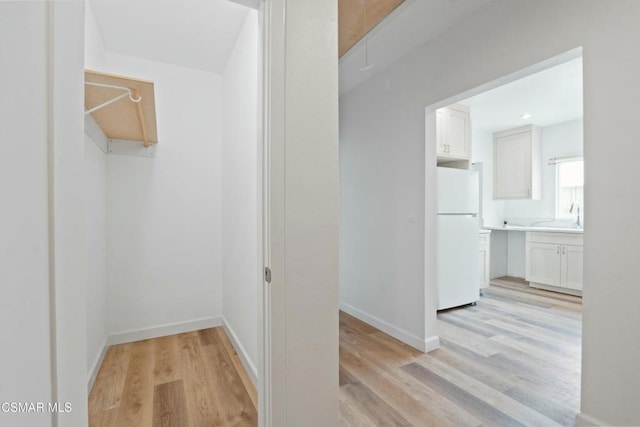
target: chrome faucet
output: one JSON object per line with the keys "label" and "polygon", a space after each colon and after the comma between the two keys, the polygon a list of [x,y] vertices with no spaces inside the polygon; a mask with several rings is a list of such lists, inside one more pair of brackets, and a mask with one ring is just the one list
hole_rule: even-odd
{"label": "chrome faucet", "polygon": [[580,207],[578,203],[573,202],[569,210],[569,213],[573,213],[574,210],[576,210],[576,221],[575,225],[578,229],[582,227],[581,220],[580,211]]}

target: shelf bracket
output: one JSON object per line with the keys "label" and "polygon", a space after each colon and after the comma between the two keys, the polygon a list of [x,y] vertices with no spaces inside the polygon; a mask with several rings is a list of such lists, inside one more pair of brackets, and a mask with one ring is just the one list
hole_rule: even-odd
{"label": "shelf bracket", "polygon": [[[90,82],[85,82],[85,85],[107,88],[126,91],[118,96],[114,98],[85,111],[85,115],[91,114],[93,112],[105,107],[122,99],[128,96],[130,101],[138,104],[138,111],[139,109],[141,114],[141,110],[140,103],[142,99],[138,94],[136,89],[133,90],[127,87],[106,84]],[[145,137],[145,147],[147,147],[147,140]],[[143,134],[146,134],[146,128],[143,132]]]}

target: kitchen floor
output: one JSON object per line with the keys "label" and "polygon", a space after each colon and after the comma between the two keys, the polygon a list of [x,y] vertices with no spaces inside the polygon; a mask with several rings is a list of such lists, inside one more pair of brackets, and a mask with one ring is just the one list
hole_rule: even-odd
{"label": "kitchen floor", "polygon": [[344,313],[340,313],[340,425],[471,426],[485,425],[506,426],[572,425],[579,408],[581,359],[581,331],[582,313],[581,298],[530,288],[520,281],[503,278],[494,280],[476,306],[447,310],[438,314],[441,348],[427,354],[423,354],[368,325]]}

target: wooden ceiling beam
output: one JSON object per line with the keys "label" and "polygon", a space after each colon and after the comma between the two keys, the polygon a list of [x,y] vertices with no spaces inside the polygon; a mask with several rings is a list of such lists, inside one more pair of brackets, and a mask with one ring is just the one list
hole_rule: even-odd
{"label": "wooden ceiling beam", "polygon": [[339,56],[341,57],[348,51],[372,29],[401,4],[406,0],[338,0],[339,16],[338,15],[339,33]]}

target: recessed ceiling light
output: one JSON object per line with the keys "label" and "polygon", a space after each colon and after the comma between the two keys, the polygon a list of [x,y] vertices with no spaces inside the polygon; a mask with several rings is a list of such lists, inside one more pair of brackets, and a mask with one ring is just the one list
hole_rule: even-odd
{"label": "recessed ceiling light", "polygon": [[532,115],[528,113],[525,113],[521,115],[520,118],[524,120],[529,119],[533,116]]}

